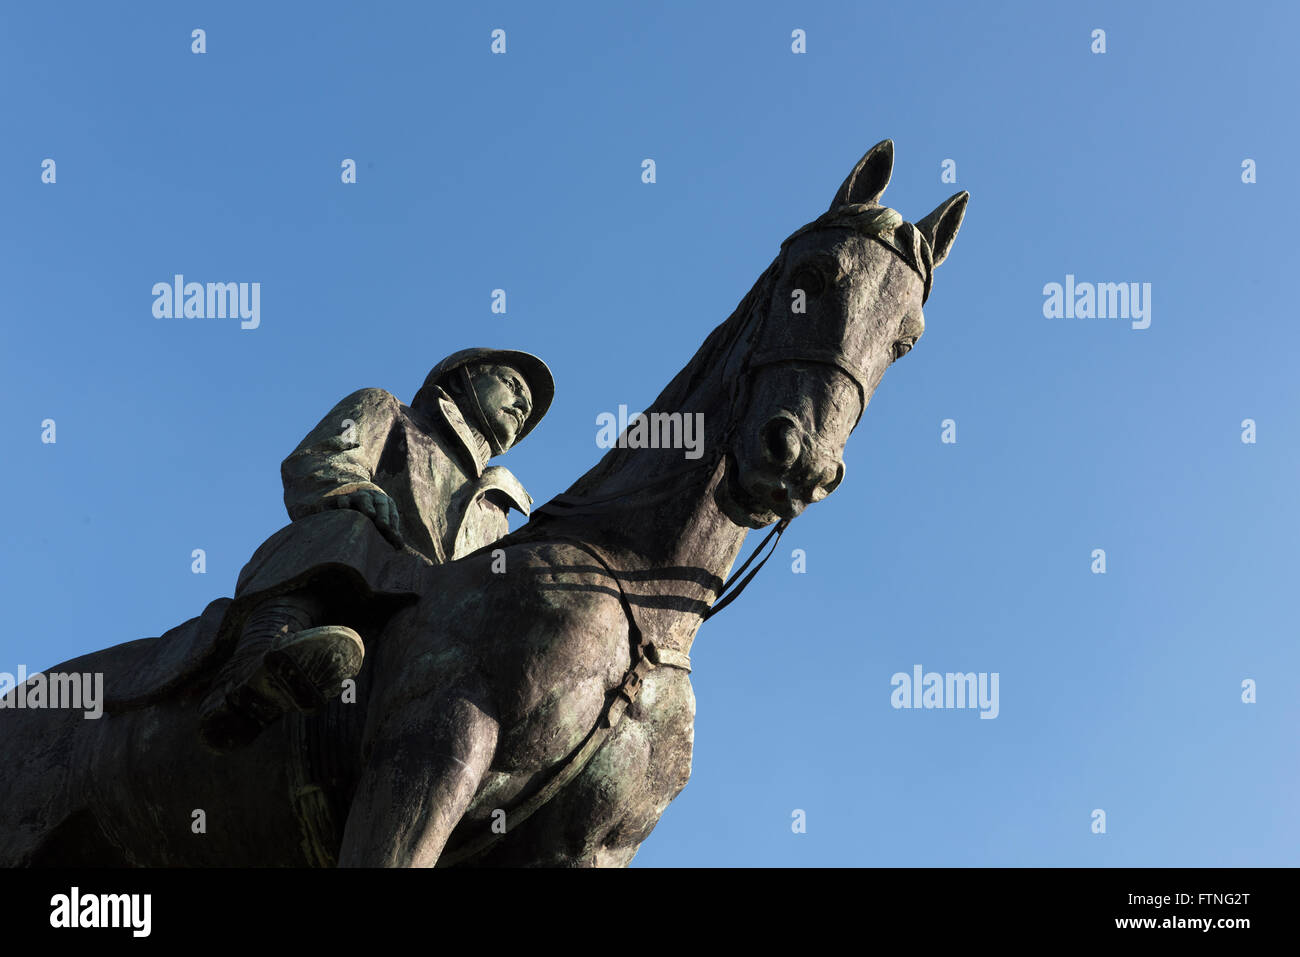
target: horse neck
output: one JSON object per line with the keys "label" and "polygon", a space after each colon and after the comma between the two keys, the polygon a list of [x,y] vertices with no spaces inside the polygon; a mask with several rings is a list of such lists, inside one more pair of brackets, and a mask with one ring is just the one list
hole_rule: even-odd
{"label": "horse neck", "polygon": [[725,473],[721,447],[707,445],[695,468],[683,474],[683,450],[614,450],[628,459],[587,492],[592,501],[613,493],[619,497],[579,514],[563,514],[539,523],[540,538],[571,540],[592,547],[616,574],[641,632],[663,646],[688,653],[699,623],[718,593],[747,533],[721,514],[713,499],[714,489]]}
{"label": "horse neck", "polygon": [[613,567],[643,634],[675,650],[688,651],[703,616],[716,597],[739,552],[747,530],[726,519],[714,502],[714,491],[725,474],[725,454],[733,424],[740,415],[745,383],[736,380],[751,331],[767,306],[784,251],[762,273],[727,320],[713,330],[695,354],[646,412],[703,416],[705,442],[701,458],[688,460],[683,449],[613,448],[565,493],[539,509],[530,523],[509,537],[514,541],[566,539],[593,546]]}

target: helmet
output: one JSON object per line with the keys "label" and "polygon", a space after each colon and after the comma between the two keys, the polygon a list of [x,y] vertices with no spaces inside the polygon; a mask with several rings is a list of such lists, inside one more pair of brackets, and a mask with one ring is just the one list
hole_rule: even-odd
{"label": "helmet", "polygon": [[554,380],[547,365],[539,358],[526,352],[476,347],[455,352],[438,363],[429,373],[423,385],[412,401],[413,405],[433,398],[429,394],[453,372],[467,365],[488,364],[507,365],[519,371],[529,388],[532,398],[532,407],[529,415],[513,442],[516,446],[542,419],[551,405],[554,395]]}

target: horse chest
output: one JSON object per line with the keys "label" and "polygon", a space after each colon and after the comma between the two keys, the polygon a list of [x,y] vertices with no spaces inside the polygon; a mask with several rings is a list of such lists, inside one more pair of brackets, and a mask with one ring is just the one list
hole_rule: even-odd
{"label": "horse chest", "polygon": [[608,680],[604,675],[588,674],[571,683],[551,685],[521,708],[524,712],[520,720],[502,728],[493,767],[502,771],[527,773],[550,767],[562,760],[575,749],[595,726],[604,707]]}
{"label": "horse chest", "polygon": [[630,664],[631,652],[627,623],[619,601],[588,570],[574,571],[575,561],[547,561],[511,572],[527,580],[526,586],[534,600],[527,614],[515,618],[523,624],[510,641],[497,644],[480,660],[490,686],[494,689],[501,729],[494,766],[511,771],[542,768],[566,756],[593,729],[603,709],[608,692],[618,685]]}

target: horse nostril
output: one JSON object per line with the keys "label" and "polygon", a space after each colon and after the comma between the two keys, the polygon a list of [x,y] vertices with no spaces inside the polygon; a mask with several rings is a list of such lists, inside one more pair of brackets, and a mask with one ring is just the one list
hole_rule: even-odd
{"label": "horse nostril", "polygon": [[770,420],[763,428],[761,434],[761,443],[764,456],[767,460],[778,467],[786,467],[794,463],[799,457],[801,450],[800,436],[794,423],[782,416]]}
{"label": "horse nostril", "polygon": [[825,486],[826,494],[833,492],[841,483],[845,474],[845,467],[842,461],[836,464],[832,475]]}

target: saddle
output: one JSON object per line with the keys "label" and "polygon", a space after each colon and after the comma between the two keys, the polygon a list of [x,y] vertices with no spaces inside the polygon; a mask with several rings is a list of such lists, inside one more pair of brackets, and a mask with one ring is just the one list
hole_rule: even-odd
{"label": "saddle", "polygon": [[210,602],[200,616],[190,619],[158,637],[140,639],[117,646],[113,666],[116,673],[105,686],[105,710],[109,713],[118,713],[148,705],[170,694],[196,676],[210,662],[215,663],[221,624],[233,599],[224,597]]}
{"label": "saddle", "polygon": [[[188,684],[210,676],[233,649],[247,614],[262,601],[310,585],[348,609],[347,619],[331,623],[355,625],[373,624],[418,597],[421,575],[433,563],[409,547],[399,550],[383,539],[370,520],[357,511],[338,509],[306,517],[286,526],[263,542],[239,575],[234,598],[223,597],[210,602],[201,615],[175,627],[159,637],[140,639],[113,648],[112,676],[105,686],[105,710],[113,714],[150,705]],[[374,630],[362,627],[363,634]]]}

